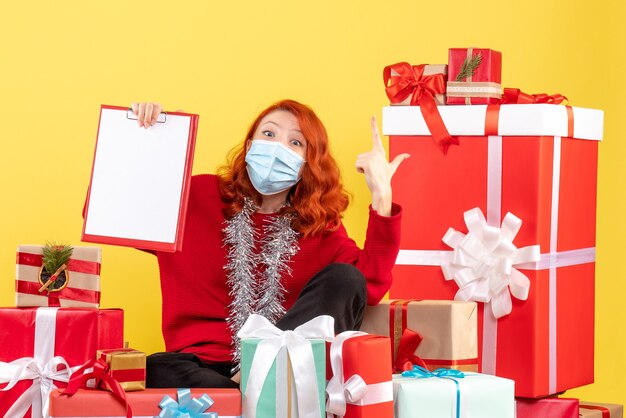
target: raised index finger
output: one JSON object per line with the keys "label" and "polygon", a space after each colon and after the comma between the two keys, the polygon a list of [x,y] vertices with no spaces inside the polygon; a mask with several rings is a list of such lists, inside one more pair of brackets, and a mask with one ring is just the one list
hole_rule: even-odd
{"label": "raised index finger", "polygon": [[384,147],[378,130],[376,118],[375,116],[372,116],[371,121],[372,137],[373,145],[373,149],[384,153]]}

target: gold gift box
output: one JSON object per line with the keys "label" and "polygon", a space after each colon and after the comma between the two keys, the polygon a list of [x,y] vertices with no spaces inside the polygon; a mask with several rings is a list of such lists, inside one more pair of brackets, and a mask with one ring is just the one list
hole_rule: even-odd
{"label": "gold gift box", "polygon": [[[140,351],[130,348],[97,350],[97,358],[106,362],[110,367],[109,372],[115,380],[119,382],[125,392],[143,390],[146,388],[145,382],[146,378],[146,354]],[[102,388],[107,390],[111,390],[105,382]]]}
{"label": "gold gift box", "polygon": [[402,334],[405,328],[418,332],[423,338],[415,353],[419,357],[426,363],[428,369],[432,370],[443,367],[467,371],[478,371],[477,338],[477,306],[475,302],[448,301],[438,300],[408,301],[382,300],[379,305],[367,307],[361,330],[373,334],[388,336],[393,339],[393,358],[395,359]]}

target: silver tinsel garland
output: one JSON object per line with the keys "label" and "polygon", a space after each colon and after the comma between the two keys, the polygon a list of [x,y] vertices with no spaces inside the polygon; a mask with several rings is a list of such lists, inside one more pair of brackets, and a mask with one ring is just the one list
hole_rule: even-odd
{"label": "silver tinsel garland", "polygon": [[238,364],[240,359],[240,342],[236,335],[239,330],[250,314],[257,313],[264,316],[274,323],[284,315],[285,311],[282,305],[285,291],[280,279],[286,274],[291,276],[291,269],[288,264],[291,258],[299,249],[297,244],[298,233],[291,228],[291,216],[287,215],[275,216],[263,226],[263,236],[258,255],[254,251],[257,242],[260,238],[253,225],[252,216],[258,209],[251,199],[245,198],[243,210],[225,222],[224,235],[224,245],[228,247],[227,263],[224,267],[227,273],[232,301],[229,307],[230,312],[227,321],[232,334],[233,348],[233,363]]}

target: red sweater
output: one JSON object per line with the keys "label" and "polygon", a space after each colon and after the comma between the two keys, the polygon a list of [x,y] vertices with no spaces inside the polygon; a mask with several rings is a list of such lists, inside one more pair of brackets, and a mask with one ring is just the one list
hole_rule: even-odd
{"label": "red sweater", "polygon": [[[217,175],[197,175],[192,178],[182,251],[174,253],[155,252],[159,263],[163,306],[162,317],[162,329],[167,352],[176,351],[194,353],[207,362],[231,362],[231,333],[225,320],[229,314],[228,307],[231,301],[225,269],[227,250],[223,245],[224,217],[222,211],[224,205],[220,197]],[[343,225],[332,233],[298,240],[299,251],[291,260],[292,276],[282,277],[286,292],[284,306],[287,310],[293,305],[306,282],[318,272],[332,262],[341,262],[353,264],[363,273],[367,280],[368,304],[377,304],[390,287],[392,279],[391,271],[399,250],[401,211],[400,206],[393,204],[391,217],[381,216],[370,208],[369,221],[364,249],[360,249],[353,240],[349,238]],[[273,215],[255,214],[253,218],[257,231],[261,232],[264,219]]]}

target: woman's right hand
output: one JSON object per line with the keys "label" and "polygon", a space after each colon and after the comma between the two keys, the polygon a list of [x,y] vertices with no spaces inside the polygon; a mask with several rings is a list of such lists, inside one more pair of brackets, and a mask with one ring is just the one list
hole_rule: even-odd
{"label": "woman's right hand", "polygon": [[159,115],[163,110],[162,106],[158,103],[143,102],[141,103],[132,103],[131,106],[133,112],[137,118],[138,125],[147,129],[155,124]]}

